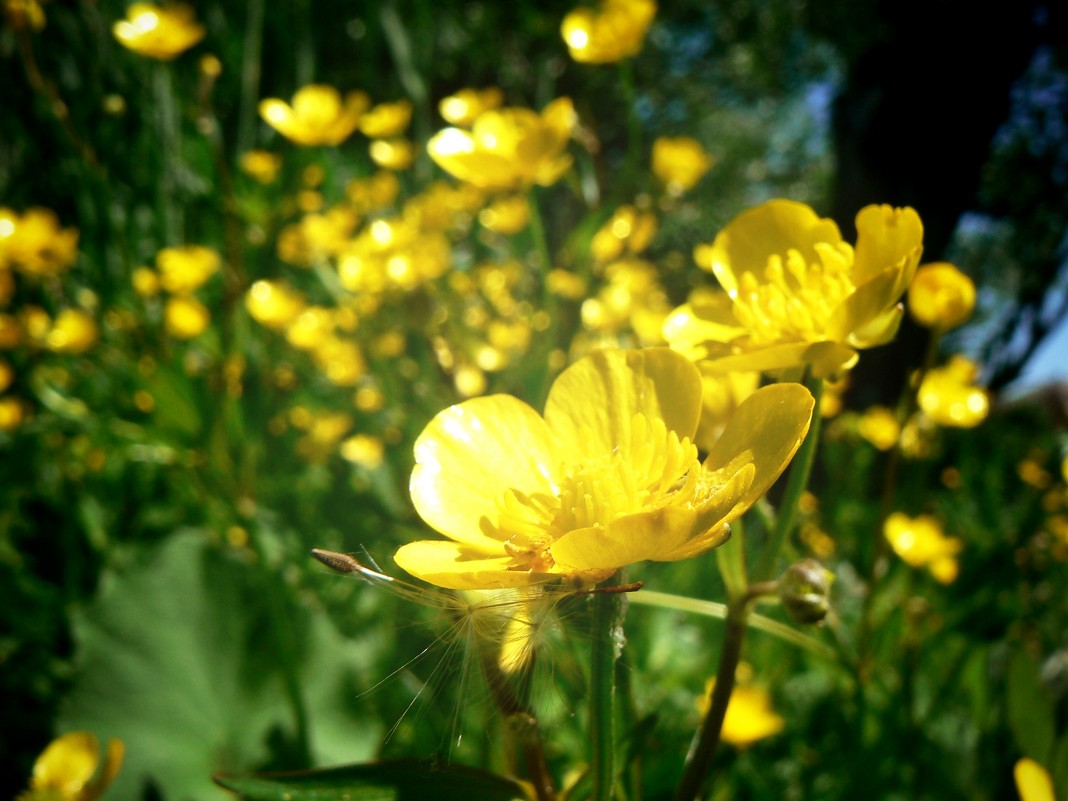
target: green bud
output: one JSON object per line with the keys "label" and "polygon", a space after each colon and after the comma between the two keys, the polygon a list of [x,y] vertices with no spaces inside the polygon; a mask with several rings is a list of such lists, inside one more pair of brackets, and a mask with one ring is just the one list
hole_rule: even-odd
{"label": "green bud", "polygon": [[779,579],[779,596],[786,610],[795,621],[802,624],[815,624],[823,621],[830,609],[829,592],[835,575],[814,559],[803,559],[790,567]]}

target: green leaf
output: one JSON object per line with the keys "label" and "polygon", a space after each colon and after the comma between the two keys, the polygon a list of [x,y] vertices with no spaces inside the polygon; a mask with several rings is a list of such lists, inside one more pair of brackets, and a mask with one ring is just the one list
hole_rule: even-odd
{"label": "green leaf", "polygon": [[488,772],[462,766],[442,764],[423,760],[397,760],[345,766],[305,772],[243,776],[224,775],[214,778],[220,785],[239,794],[249,801],[423,801],[432,797],[436,801],[508,801],[531,798],[524,786],[514,780]]}
{"label": "green leaf", "polygon": [[1007,711],[1009,727],[1021,752],[1042,764],[1046,764],[1051,752],[1054,738],[1053,700],[1040,684],[1038,670],[1032,659],[1023,651],[1018,651],[1012,655],[1008,670]]}
{"label": "green leaf", "polygon": [[263,592],[288,593],[284,582],[270,583],[260,568],[239,557],[240,553],[211,545],[206,532],[187,530],[173,533],[165,542],[119,572],[105,573],[98,600],[73,615],[76,673],[73,687],[58,721],[59,730],[91,730],[103,739],[114,737],[126,743],[126,759],[111,791],[114,798],[138,799],[149,782],[169,801],[207,801],[228,797],[210,780],[214,773],[262,767],[278,759],[279,746],[296,740],[293,709],[282,673],[283,660],[291,659],[308,721],[308,738],[312,758],[318,763],[370,758],[380,735],[378,724],[359,717],[351,689],[361,683],[355,674],[364,660],[357,644],[342,639],[322,613],[314,614],[286,598],[280,604],[301,636],[289,653],[280,654]]}

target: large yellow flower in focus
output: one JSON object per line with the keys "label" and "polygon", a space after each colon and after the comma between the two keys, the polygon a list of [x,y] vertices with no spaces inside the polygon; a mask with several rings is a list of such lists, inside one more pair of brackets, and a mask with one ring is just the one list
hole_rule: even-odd
{"label": "large yellow flower in focus", "polygon": [[702,465],[692,441],[701,411],[701,378],[689,360],[665,348],[635,351],[613,350],[592,353],[565,370],[552,385],[543,417],[515,397],[498,395],[475,398],[444,410],[431,421],[415,443],[416,464],[409,483],[413,504],[424,521],[450,539],[409,543],[397,551],[395,561],[408,572],[437,586],[458,589],[483,589],[518,586],[555,577],[586,584],[603,580],[623,566],[646,560],[670,561],[688,558],[721,544],[729,535],[728,523],[743,514],[770,486],[788,463],[808,430],[814,399],[801,384],[780,384],[761,389],[741,405]]}
{"label": "large yellow flower in focus", "polygon": [[366,93],[357,91],[349,92],[343,100],[337,89],[327,85],[312,84],[301,88],[294,94],[292,106],[277,98],[264,99],[259,106],[260,116],[272,127],[292,142],[301,146],[337,145],[349,137],[359,125],[362,117],[370,105],[370,99]]}
{"label": "large yellow flower in focus", "polygon": [[505,108],[486,111],[475,119],[470,131],[454,127],[443,129],[426,144],[430,156],[443,169],[455,177],[483,189],[498,191],[525,189],[536,183],[547,187],[559,180],[571,165],[571,157],[565,151],[575,120],[573,104],[569,98],[558,98],[547,105],[540,114],[527,108]]}
{"label": "large yellow flower in focus", "polygon": [[29,790],[19,796],[19,801],[96,801],[117,775],[124,757],[124,747],[121,741],[114,739],[108,741],[104,760],[101,766],[99,741],[92,732],[74,731],[63,735],[52,741],[35,761]]}
{"label": "large yellow flower in focus", "polygon": [[618,62],[641,52],[647,31],[655,16],[657,6],[653,0],[603,0],[597,10],[579,8],[572,11],[564,18],[560,31],[574,61],[586,63],[607,63]]}
{"label": "large yellow flower in focus", "polygon": [[206,35],[203,26],[196,22],[193,7],[183,3],[161,6],[144,2],[132,4],[127,10],[127,19],[114,23],[113,34],[124,47],[140,55],[161,60],[172,60],[200,41]]}
{"label": "large yellow flower in focus", "polygon": [[788,200],[773,200],[747,211],[728,224],[711,245],[699,248],[696,256],[701,267],[712,271],[731,299],[730,307],[685,305],[672,314],[667,334],[683,339],[690,350],[700,342],[702,368],[714,373],[737,370],[770,371],[810,364],[816,377],[829,377],[855,365],[859,350],[888,343],[896,334],[903,312],[898,301],[912,280],[922,249],[923,225],[914,209],[872,205],[861,210],[856,219],[858,238],[855,248],[843,241],[836,223],[819,217],[809,206]]}

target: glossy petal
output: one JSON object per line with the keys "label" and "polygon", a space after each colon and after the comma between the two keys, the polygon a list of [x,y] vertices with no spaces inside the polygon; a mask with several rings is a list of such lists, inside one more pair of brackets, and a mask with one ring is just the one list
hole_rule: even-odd
{"label": "glossy petal", "polygon": [[528,493],[553,493],[552,477],[558,461],[553,445],[553,438],[544,420],[529,406],[510,396],[496,395],[470,400],[442,411],[425,428],[414,445],[416,464],[411,476],[410,491],[416,510],[425,521],[439,532],[459,542],[493,551],[502,547],[499,542],[483,533],[487,516],[496,514],[498,501],[510,488]]}
{"label": "glossy petal", "polygon": [[693,438],[700,415],[701,386],[699,373],[687,359],[665,347],[635,351],[599,351],[576,363],[563,372],[552,385],[546,405],[545,419],[569,461],[580,462],[588,454],[608,454],[620,443],[629,440],[629,430],[635,415],[640,414],[651,420],[662,419],[668,429],[683,437]]}
{"label": "glossy petal", "polygon": [[393,557],[399,566],[412,575],[437,586],[452,589],[488,589],[523,586],[545,578],[523,570],[508,569],[516,563],[507,555],[487,556],[485,552],[450,541],[418,541],[402,546]]}
{"label": "glossy petal", "polygon": [[1056,801],[1054,788],[1051,777],[1048,771],[1038,763],[1029,758],[1022,758],[1014,765],[1014,776],[1016,785],[1021,801]]}
{"label": "glossy petal", "polygon": [[788,200],[773,200],[742,213],[737,217],[715,238],[710,256],[712,270],[724,289],[730,293],[738,290],[737,278],[743,271],[762,275],[769,257],[774,254],[785,254],[790,250],[797,250],[807,262],[819,262],[819,257],[815,248],[816,243],[841,243],[841,236],[837,226],[832,220],[820,218],[808,205]]}
{"label": "glossy petal", "polygon": [[898,297],[909,286],[922,253],[923,226],[918,214],[911,207],[896,208],[886,205],[870,205],[861,210],[856,216],[856,226],[858,234],[854,264],[854,283],[859,286],[870,280],[876,275],[891,266],[902,265],[897,293]]}

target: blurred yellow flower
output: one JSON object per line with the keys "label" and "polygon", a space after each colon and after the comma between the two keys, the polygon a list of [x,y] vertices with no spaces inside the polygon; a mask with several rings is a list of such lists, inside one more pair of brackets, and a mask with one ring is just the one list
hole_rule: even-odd
{"label": "blurred yellow flower", "polygon": [[205,29],[195,19],[194,9],[183,2],[161,6],[146,2],[134,3],[128,7],[126,19],[116,22],[112,28],[115,38],[126,48],[140,55],[160,60],[171,60],[199,42],[205,36]]}
{"label": "blurred yellow flower", "polygon": [[283,163],[281,155],[262,150],[252,150],[241,154],[239,165],[242,172],[261,184],[266,185],[272,183],[277,177]]}
{"label": "blurred yellow flower", "polygon": [[453,95],[443,98],[439,104],[439,112],[444,119],[452,125],[463,127],[469,127],[479,115],[486,111],[500,107],[504,99],[503,91],[496,87],[490,87],[482,90],[469,88],[460,90]]}
{"label": "blurred yellow flower", "polygon": [[10,268],[32,275],[47,275],[59,273],[72,265],[77,257],[78,231],[72,228],[66,229],[61,228],[55,213],[48,209],[35,207],[27,210],[21,215],[8,208],[0,208],[0,269]]}
{"label": "blurred yellow flower", "polygon": [[0,313],[0,349],[10,350],[14,348],[21,342],[22,336],[22,330],[17,318],[10,314]]}
{"label": "blurred yellow flower", "polygon": [[157,295],[160,290],[160,279],[158,274],[153,270],[147,267],[139,267],[134,270],[131,275],[131,282],[135,291],[142,297],[151,297]]}
{"label": "blurred yellow flower", "polygon": [[1021,801],[1056,801],[1055,792],[1051,775],[1042,765],[1029,758],[1022,758],[1015,763],[1014,770],[1014,779]]}
{"label": "blurred yellow flower", "polygon": [[92,317],[82,310],[68,308],[59,313],[46,337],[46,345],[49,349],[59,353],[68,354],[80,354],[85,352],[97,341],[99,334],[98,328]]}
{"label": "blurred yellow flower", "polygon": [[572,11],[565,16],[561,26],[561,33],[573,60],[584,63],[613,63],[630,57],[641,52],[647,31],[655,16],[657,7],[653,0],[602,0],[596,10],[581,7]]}
{"label": "blurred yellow flower", "polygon": [[304,301],[300,294],[282,283],[265,280],[258,280],[250,287],[246,296],[246,307],[253,318],[266,327],[278,330],[284,329],[302,312],[305,306]]}
{"label": "blurred yellow flower", "polygon": [[348,246],[352,234],[358,223],[358,216],[348,208],[334,207],[323,213],[307,213],[297,222],[287,225],[280,231],[276,245],[278,257],[287,263],[302,267],[310,267],[329,257],[336,256]]}
{"label": "blurred yellow flower", "polygon": [[357,128],[363,115],[370,105],[370,99],[366,93],[357,91],[349,92],[343,100],[337,89],[329,85],[311,84],[303,87],[296,92],[290,105],[279,99],[271,98],[263,100],[259,105],[260,116],[272,127],[292,142],[301,146],[337,145],[349,137]]}
{"label": "blurred yellow flower", "polygon": [[664,344],[662,332],[664,321],[671,309],[666,292],[659,284],[657,268],[649,262],[638,259],[625,259],[611,263],[605,270],[606,283],[595,296],[586,299],[581,306],[581,321],[588,330],[617,333],[629,327],[637,336],[640,344],[647,346]]}
{"label": "blurred yellow flower", "polygon": [[979,366],[963,355],[954,355],[946,365],[930,370],[923,379],[918,391],[918,404],[925,415],[937,424],[949,427],[970,428],[979,425],[987,416],[989,409],[989,399],[986,392],[974,385],[979,372]]}
{"label": "blurred yellow flower", "polygon": [[901,428],[896,416],[891,410],[883,406],[872,406],[859,418],[858,427],[860,435],[879,450],[886,451],[894,447],[897,443],[901,432]]}
{"label": "blurred yellow flower", "polygon": [[10,387],[14,380],[15,376],[14,370],[7,361],[0,359],[0,393],[4,392]]}
{"label": "blurred yellow flower", "polygon": [[192,339],[204,331],[210,323],[210,313],[206,307],[192,296],[179,295],[168,299],[165,305],[164,312],[164,321],[166,330],[173,336],[179,339]]}
{"label": "blurred yellow flower", "polygon": [[371,142],[369,149],[369,153],[372,160],[379,167],[390,170],[401,171],[408,169],[414,161],[416,153],[415,146],[410,140],[394,138],[392,139],[377,139]]}
{"label": "blurred yellow flower", "polygon": [[410,123],[413,109],[411,101],[404,99],[398,101],[380,104],[373,107],[360,118],[359,127],[362,133],[370,139],[386,139],[398,136],[406,130]]}
{"label": "blurred yellow flower", "polygon": [[658,222],[656,216],[648,212],[641,212],[632,205],[624,205],[617,209],[599,230],[595,233],[590,246],[592,255],[597,262],[610,262],[622,256],[625,251],[633,255],[637,255],[646,249],[658,230]]}
{"label": "blurred yellow flower", "polygon": [[540,114],[525,108],[505,108],[486,111],[475,120],[470,131],[453,127],[438,132],[427,144],[428,153],[440,167],[455,177],[487,190],[523,190],[536,183],[545,186],[556,183],[571,166],[571,157],[565,151],[576,118],[570,98],[558,98],[547,105]]}
{"label": "blurred yellow flower", "polygon": [[400,192],[400,182],[396,175],[386,170],[381,170],[372,175],[362,178],[353,179],[346,184],[345,193],[355,213],[362,215],[386,209],[393,204]]}
{"label": "blurred yellow flower", "polygon": [[654,175],[665,187],[669,194],[677,196],[693,188],[715,163],[714,158],[708,154],[697,140],[686,136],[677,137],[660,137],[654,141],[652,152],[652,170]]}
{"label": "blurred yellow flower", "polygon": [[952,583],[958,575],[959,569],[957,556],[963,546],[959,539],[945,536],[941,524],[936,518],[926,515],[911,518],[904,514],[896,512],[888,516],[884,524],[884,535],[897,555],[913,568],[927,568],[937,581],[944,584]]}
{"label": "blurred yellow flower", "polygon": [[23,418],[23,407],[22,402],[18,399],[10,396],[0,397],[0,431],[12,431],[19,427]]}
{"label": "blurred yellow flower", "polygon": [[358,434],[348,438],[342,442],[339,449],[342,457],[347,461],[372,469],[376,468],[382,464],[384,453],[384,446],[380,438],[362,434]]}
{"label": "blurred yellow flower", "polygon": [[903,311],[898,301],[912,279],[922,248],[922,223],[914,210],[870,205],[857,214],[858,241],[855,249],[843,240],[834,221],[819,218],[809,206],[788,200],[773,200],[743,213],[726,226],[710,247],[699,248],[696,254],[700,266],[711,271],[731,298],[731,307],[685,305],[672,314],[670,334],[685,341],[692,350],[698,342],[702,368],[712,372],[736,370],[774,371],[808,364],[816,377],[831,377],[855,364],[859,350],[887,343],[895,336]]}
{"label": "blurred yellow flower", "polygon": [[184,245],[162,249],[156,256],[156,264],[160,277],[160,284],[167,292],[178,295],[190,294],[199,288],[213,275],[218,271],[221,265],[221,259],[218,253],[210,248],[198,245]]}
{"label": "blurred yellow flower", "polygon": [[[723,722],[720,736],[722,740],[738,748],[745,748],[764,738],[781,732],[786,721],[772,709],[771,697],[766,689],[757,685],[739,683],[733,688]],[[706,690],[699,700],[698,709],[702,715],[707,714],[715,684],[714,676],[706,683]]]}
{"label": "blurred yellow flower", "polygon": [[373,221],[354,239],[339,257],[337,270],[342,286],[350,292],[381,292],[390,289],[410,290],[444,273],[451,263],[451,248],[447,237],[439,231],[422,231],[401,218],[380,218]]}
{"label": "blurred yellow flower", "polygon": [[739,516],[767,490],[788,463],[807,431],[814,401],[800,384],[781,384],[760,390],[741,406],[703,465],[691,440],[697,426],[701,403],[700,375],[689,361],[665,348],[597,351],[564,370],[550,389],[544,417],[513,396],[493,395],[466,401],[438,413],[417,439],[410,491],[415,508],[427,524],[450,539],[408,543],[394,557],[405,571],[439,586],[465,590],[518,586],[557,576],[585,584],[603,580],[625,565],[646,560],[673,561],[697,555],[724,542],[729,535],[728,523]]}
{"label": "blurred yellow flower", "polygon": [[46,18],[38,0],[4,0],[3,10],[11,27],[16,30],[28,27],[34,30],[40,30],[44,28],[46,23]]}
{"label": "blurred yellow flower", "polygon": [[934,262],[919,266],[908,290],[908,309],[912,317],[922,326],[943,331],[957,327],[969,319],[974,309],[976,298],[976,289],[971,279],[952,264],[945,262]]}
{"label": "blurred yellow flower", "polygon": [[530,220],[531,209],[526,197],[522,195],[508,195],[496,199],[480,212],[478,216],[479,221],[485,228],[504,235],[513,235],[526,228]]}
{"label": "blurred yellow flower", "polygon": [[121,766],[124,755],[124,747],[121,741],[114,739],[108,741],[102,765],[98,738],[92,732],[76,731],[62,735],[51,742],[39,756],[35,762],[28,790],[18,797],[18,801],[96,801],[115,778]]}

